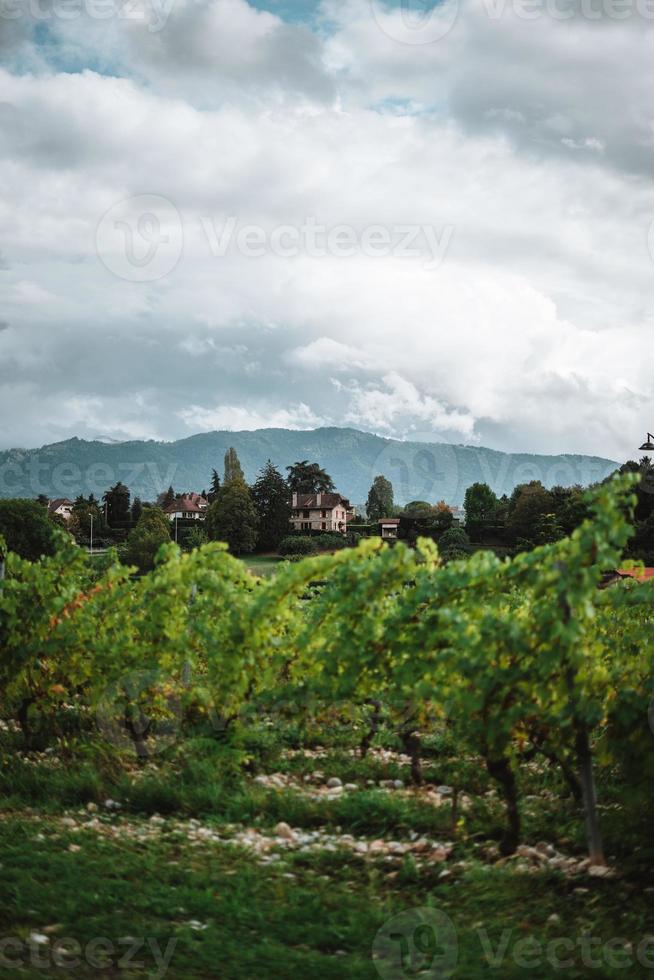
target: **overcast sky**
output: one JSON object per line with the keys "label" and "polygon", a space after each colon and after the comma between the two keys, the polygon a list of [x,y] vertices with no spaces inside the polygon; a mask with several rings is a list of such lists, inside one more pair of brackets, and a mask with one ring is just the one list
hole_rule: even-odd
{"label": "overcast sky", "polygon": [[645,0],[447,0],[434,10],[415,0],[395,7],[378,0],[275,0],[254,6],[240,0],[0,0],[0,448],[35,446],[71,437],[174,439],[216,428],[352,426],[385,435],[477,444],[505,450],[593,453],[618,459],[628,458],[654,423],[654,230],[654,2]]}

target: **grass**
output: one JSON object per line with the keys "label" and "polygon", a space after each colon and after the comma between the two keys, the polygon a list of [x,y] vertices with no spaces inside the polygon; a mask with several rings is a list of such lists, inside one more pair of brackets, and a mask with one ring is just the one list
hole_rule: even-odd
{"label": "grass", "polygon": [[250,571],[254,574],[261,577],[272,575],[275,573],[276,566],[283,560],[280,556],[274,555],[253,555],[246,558],[242,559]]}
{"label": "grass", "polygon": [[[627,838],[618,808],[619,790],[607,777],[601,791],[607,851],[615,856],[622,875],[615,879],[571,878],[552,868],[520,871],[520,862],[489,863],[485,855],[502,830],[503,810],[479,761],[460,757],[444,735],[425,745],[426,778],[464,788],[472,803],[453,827],[450,805],[431,806],[420,793],[384,790],[367,782],[408,776],[399,759],[373,752],[365,760],[349,751],[359,739],[352,727],[312,722],[310,743],[322,745],[319,757],[290,753],[304,744],[298,724],[270,726],[251,719],[229,744],[197,737],[180,742],[143,767],[98,743],[67,740],[48,753],[24,755],[12,733],[0,733],[0,977],[166,977],[182,980],[219,976],[228,980],[303,978],[402,980],[406,977],[516,978],[652,976],[654,949],[645,939],[652,928],[653,844],[647,813],[636,833]],[[534,766],[522,777],[524,837],[527,842],[549,841],[566,854],[583,856],[583,825],[554,772]],[[418,834],[454,845],[448,862],[419,861],[413,855],[365,857],[330,842],[345,833],[357,838],[408,841]],[[228,839],[249,832],[270,837],[278,821],[321,836],[310,847],[253,852]],[[330,800],[312,798],[304,778],[317,770],[357,784],[359,788]],[[260,773],[286,773],[296,789],[271,789],[254,781]],[[381,731],[375,747],[399,748],[391,732]],[[65,957],[66,938],[79,953],[74,968]],[[121,802],[119,812],[104,807],[107,798]],[[373,950],[389,954],[374,964]],[[199,822],[210,838],[194,834]]]}

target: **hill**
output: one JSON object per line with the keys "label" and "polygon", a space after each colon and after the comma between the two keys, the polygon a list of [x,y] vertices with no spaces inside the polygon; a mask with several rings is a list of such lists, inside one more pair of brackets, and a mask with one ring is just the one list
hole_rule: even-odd
{"label": "hill", "polygon": [[111,443],[74,438],[37,449],[12,449],[0,453],[0,497],[35,497],[42,492],[50,497],[73,497],[80,493],[101,495],[107,487],[120,480],[129,486],[133,496],[150,499],[171,484],[178,490],[208,488],[214,466],[222,475],[223,456],[229,445],[237,449],[247,480],[252,480],[269,457],[283,472],[288,464],[304,459],[319,462],[332,476],[339,490],[355,504],[365,501],[373,477],[381,472],[392,481],[398,504],[414,499],[445,500],[451,504],[461,504],[467,487],[475,481],[487,482],[498,494],[510,493],[516,484],[538,478],[545,486],[588,484],[604,478],[618,466],[609,459],[579,455],[559,455],[509,454],[481,447],[393,440],[353,429],[332,427],[305,431],[278,429],[234,432],[220,431],[199,434],[174,442],[138,441]]}

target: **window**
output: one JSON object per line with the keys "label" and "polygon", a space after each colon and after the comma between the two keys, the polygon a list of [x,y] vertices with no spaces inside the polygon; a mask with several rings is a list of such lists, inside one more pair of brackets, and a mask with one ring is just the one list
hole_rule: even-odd
{"label": "window", "polygon": [[310,510],[306,509],[304,510],[303,511],[303,517],[305,518],[309,518],[310,516]]}
{"label": "window", "polygon": [[323,521],[322,524],[322,530],[326,530],[326,526],[327,526],[325,521]]}
{"label": "window", "polygon": [[322,515],[321,515],[323,519],[327,517],[327,511],[323,509],[322,511]]}

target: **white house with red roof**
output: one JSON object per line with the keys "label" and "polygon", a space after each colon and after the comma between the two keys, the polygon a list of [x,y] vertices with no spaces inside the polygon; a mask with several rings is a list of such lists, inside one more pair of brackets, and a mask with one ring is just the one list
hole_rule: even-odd
{"label": "white house with red roof", "polygon": [[170,520],[180,519],[204,520],[209,504],[207,499],[200,494],[196,493],[188,493],[178,497],[164,509]]}

